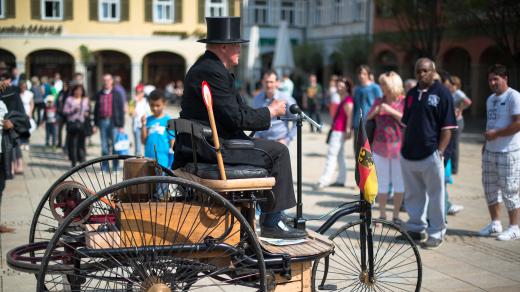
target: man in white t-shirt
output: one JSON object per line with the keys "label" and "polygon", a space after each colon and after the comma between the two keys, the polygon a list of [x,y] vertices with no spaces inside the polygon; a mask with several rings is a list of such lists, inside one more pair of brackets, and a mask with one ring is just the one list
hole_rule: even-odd
{"label": "man in white t-shirt", "polygon": [[[508,86],[508,72],[506,66],[495,64],[490,68],[488,76],[489,84],[493,93],[487,100],[487,120],[485,136],[486,142],[482,157],[482,180],[485,194],[492,222],[478,232],[482,235],[491,235],[498,234],[497,240],[511,240],[520,238],[520,230],[518,224],[520,201],[519,191],[520,185],[520,93]],[[509,219],[509,228],[502,232],[502,225],[499,218],[500,208],[499,204],[502,199],[508,211]]]}

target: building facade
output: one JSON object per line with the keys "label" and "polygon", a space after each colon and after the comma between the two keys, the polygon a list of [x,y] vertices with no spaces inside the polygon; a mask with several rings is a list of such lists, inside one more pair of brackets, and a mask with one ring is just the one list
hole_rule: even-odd
{"label": "building facade", "polygon": [[[473,100],[473,105],[464,113],[479,119],[485,118],[486,100],[490,93],[487,77],[487,71],[490,65],[497,63],[506,64],[512,72],[512,65],[501,52],[494,41],[483,33],[478,26],[447,30],[444,32],[436,59],[438,69],[446,71],[461,78],[462,90]],[[370,62],[375,66],[376,75],[389,70],[393,70],[400,73],[403,79],[414,78],[413,66],[416,60],[420,57],[404,50],[396,41],[389,41],[391,38],[398,39],[399,27],[394,16],[384,13],[382,7],[375,7],[374,20],[374,44]],[[515,86],[519,80],[511,78],[510,85]]]}
{"label": "building facade", "polygon": [[357,35],[372,35],[372,1],[368,0],[243,0],[244,33],[248,36],[252,26],[256,24],[259,28],[260,41],[259,42],[262,65],[262,70],[270,69],[273,57],[278,29],[281,21],[286,21],[289,26],[289,33],[292,44],[311,43],[320,44],[324,67],[318,72],[319,79],[326,79],[329,74],[333,55],[339,42]]}
{"label": "building facade", "polygon": [[100,86],[103,72],[121,75],[124,87],[129,90],[141,81],[161,87],[173,80],[183,80],[186,71],[205,50],[205,45],[195,41],[205,35],[204,16],[233,16],[240,15],[240,0],[64,0],[0,0],[0,60],[12,67],[16,67],[28,76],[51,76],[58,71],[64,80],[70,80],[74,72],[80,72],[88,76],[89,84],[93,91]]}

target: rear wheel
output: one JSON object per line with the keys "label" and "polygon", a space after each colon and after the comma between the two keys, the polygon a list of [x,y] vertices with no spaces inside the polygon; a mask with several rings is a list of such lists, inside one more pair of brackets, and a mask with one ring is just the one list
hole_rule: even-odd
{"label": "rear wheel", "polygon": [[[266,272],[262,251],[253,230],[237,208],[219,194],[207,188],[183,179],[170,177],[141,177],[116,184],[86,199],[66,217],[50,241],[43,257],[38,279],[38,291],[70,291],[150,291],[167,288],[171,291],[182,291],[216,287],[226,290],[235,285],[243,285],[262,290],[266,288]],[[74,219],[88,210],[90,215],[84,223],[76,225]],[[72,254],[66,258],[52,258],[57,253]],[[54,272],[58,269],[67,273]]]}
{"label": "rear wheel", "polygon": [[399,227],[385,220],[373,219],[373,223],[378,223],[372,230],[374,262],[374,280],[370,282],[367,272],[361,270],[361,244],[362,240],[360,234],[363,220],[359,220],[346,224],[328,238],[334,242],[334,252],[328,256],[314,262],[312,274],[312,285],[313,291],[324,291],[328,290],[337,291],[420,291],[422,276],[422,267],[420,255],[414,241]]}

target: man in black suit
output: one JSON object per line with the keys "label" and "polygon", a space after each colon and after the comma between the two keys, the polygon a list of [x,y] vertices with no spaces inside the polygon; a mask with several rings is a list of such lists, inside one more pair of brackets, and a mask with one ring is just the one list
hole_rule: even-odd
{"label": "man in black suit", "polygon": [[[240,38],[240,17],[225,17],[213,18],[207,17],[208,37],[198,41],[206,44],[206,52],[189,70],[185,79],[184,97],[181,104],[182,111],[180,117],[186,119],[197,120],[209,125],[208,113],[203,101],[201,85],[203,81],[207,81],[212,91],[213,101],[213,107],[218,135],[225,139],[250,139],[243,131],[267,130],[270,126],[271,118],[284,115],[286,111],[285,101],[275,100],[267,107],[256,109],[249,107],[234,88],[234,75],[228,71],[233,67],[238,65],[240,53],[240,43],[249,42]],[[225,163],[231,165],[244,164],[266,168],[276,180],[276,184],[273,189],[275,196],[274,207],[270,210],[263,210],[263,215],[261,219],[261,235],[265,237],[282,238],[301,238],[306,236],[305,231],[292,228],[283,223],[281,214],[283,210],[294,207],[296,203],[294,194],[290,158],[287,147],[277,142],[261,139],[254,139],[255,148],[262,149],[272,157],[273,162],[262,152],[245,150],[229,152],[223,152],[223,159]],[[181,149],[191,144],[190,138],[179,134],[176,139],[174,169],[179,168],[192,161],[191,154]],[[200,160],[204,162],[211,162],[216,163],[215,158],[201,155]]]}

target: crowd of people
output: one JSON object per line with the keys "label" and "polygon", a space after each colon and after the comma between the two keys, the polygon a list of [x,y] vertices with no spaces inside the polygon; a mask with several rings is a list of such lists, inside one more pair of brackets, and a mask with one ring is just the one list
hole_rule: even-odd
{"label": "crowd of people", "polygon": [[[320,121],[321,107],[326,104],[331,120],[331,126],[327,138],[328,148],[324,171],[313,189],[320,190],[327,186],[340,187],[345,186],[347,170],[344,151],[345,140],[357,137],[360,113],[364,116],[377,171],[379,190],[378,201],[380,218],[387,219],[386,208],[390,195],[393,203],[392,221],[404,227],[415,240],[421,241],[424,248],[436,248],[442,244],[447,225],[447,215],[455,215],[465,208],[461,205],[452,203],[448,195],[448,184],[453,184],[453,176],[459,172],[459,140],[464,127],[463,112],[473,103],[461,89],[461,81],[459,77],[437,69],[432,59],[420,58],[415,65],[416,79],[403,80],[396,72],[391,71],[381,74],[376,83],[369,67],[364,64],[357,69],[357,86],[347,77],[331,76],[328,89],[323,90],[314,74],[310,74],[308,85],[304,87],[301,105],[308,115]],[[518,180],[520,175],[517,164],[520,119],[516,111],[519,100],[518,92],[507,86],[508,76],[507,69],[501,65],[496,65],[489,70],[489,82],[493,95],[488,98],[486,141],[483,152],[483,168],[482,179],[492,222],[479,231],[482,236],[496,235],[499,240],[520,239],[520,232],[518,228],[519,190]],[[294,87],[286,75],[281,81],[273,70],[263,74],[262,88],[258,91],[253,103],[255,107],[267,106],[275,99],[285,100],[289,105],[294,102],[291,93]],[[281,142],[290,141],[294,136],[294,127],[290,127],[288,122],[273,119],[270,130],[256,132],[256,136]],[[499,218],[499,204],[505,202],[510,220],[508,230],[503,230]],[[399,216],[404,205],[410,219],[405,223]],[[332,179],[338,167],[337,178]],[[278,86],[272,86],[274,80]]]}

